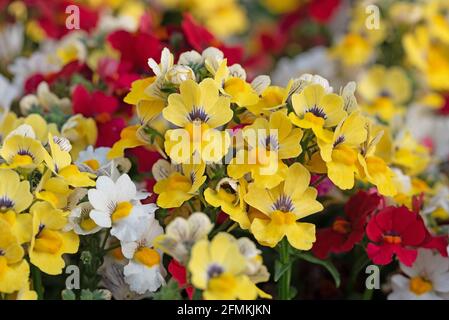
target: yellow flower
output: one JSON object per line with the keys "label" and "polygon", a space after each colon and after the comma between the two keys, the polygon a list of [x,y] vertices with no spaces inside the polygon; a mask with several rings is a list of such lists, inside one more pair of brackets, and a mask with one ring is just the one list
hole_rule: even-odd
{"label": "yellow flower", "polygon": [[361,65],[367,62],[371,56],[373,51],[373,47],[367,39],[356,33],[349,33],[343,37],[343,38],[335,47],[331,49],[331,54],[336,57],[342,61],[344,65],[349,66],[356,66]]}
{"label": "yellow flower", "polygon": [[64,178],[58,177],[51,177],[51,171],[47,171],[41,179],[40,183],[35,190],[36,198],[40,200],[46,201],[52,205],[55,208],[61,209],[66,207],[69,195],[70,195],[71,191],[67,182]]}
{"label": "yellow flower", "polygon": [[49,132],[48,141],[50,147],[51,155],[46,152],[45,161],[50,170],[57,175],[65,180],[70,185],[74,187],[80,187],[95,186],[95,181],[91,180],[96,175],[86,172],[80,172],[77,166],[73,164],[69,151],[71,146],[67,139],[54,136],[52,136]]}
{"label": "yellow flower", "polygon": [[235,299],[252,300],[257,298],[258,294],[258,289],[245,273],[246,269],[246,259],[241,253],[237,242],[232,236],[226,233],[219,233],[210,242],[206,239],[199,241],[193,246],[189,263],[188,268],[192,276],[192,283],[195,287],[203,290],[203,297],[208,300],[231,300]]}
{"label": "yellow flower", "polygon": [[95,145],[97,140],[97,133],[98,135],[96,124],[94,119],[90,118],[86,118],[80,114],[76,114],[67,120],[67,121],[62,127],[61,132],[62,136],[68,139],[72,145],[72,148],[70,152],[73,158],[77,158],[79,152],[86,149],[90,145]]}
{"label": "yellow flower", "polygon": [[7,162],[1,165],[6,168],[16,168],[33,169],[40,165],[42,162],[46,153],[40,141],[35,138],[35,134],[33,130],[29,125],[23,124],[11,132],[9,134],[6,138],[0,151],[0,156]]}
{"label": "yellow flower", "polygon": [[121,131],[120,136],[120,140],[116,141],[113,146],[107,155],[108,159],[112,159],[124,157],[124,153],[125,149],[139,147],[137,146],[142,146],[146,144],[143,140],[138,138],[137,132],[141,125],[133,125],[125,128]]}
{"label": "yellow flower", "polygon": [[447,13],[449,9],[449,5],[447,1],[441,0],[434,0],[428,2],[424,9],[425,16],[428,23],[428,26],[431,34],[440,40],[449,45],[449,21],[447,17]]}
{"label": "yellow flower", "polygon": [[370,113],[378,116],[386,121],[390,121],[392,118],[403,110],[403,104],[409,100],[411,95],[411,83],[407,76],[402,69],[395,67],[387,69],[383,66],[377,65],[370,69],[367,73],[363,75],[360,81],[358,91],[362,98],[365,105],[365,109]]}
{"label": "yellow flower", "polygon": [[406,34],[402,39],[405,52],[409,61],[422,72],[426,80],[431,88],[437,90],[445,90],[449,89],[449,54],[446,48],[437,43],[432,42],[430,38],[429,31],[425,26],[418,26],[414,32]]}
{"label": "yellow flower", "polygon": [[298,94],[294,94],[292,97],[292,101],[294,112],[289,115],[292,122],[299,127],[307,129],[311,129],[318,138],[325,140],[330,138],[329,132],[323,130],[323,128],[328,128],[336,126],[346,115],[346,111],[343,108],[344,103],[343,98],[333,93],[326,93],[324,87],[318,84],[311,84],[306,87]]}
{"label": "yellow flower", "polygon": [[202,186],[206,179],[204,174],[205,168],[205,164],[183,164],[180,169],[176,170],[174,168],[170,168],[170,164],[165,160],[159,160],[153,167],[153,173],[161,167],[164,167],[164,175],[157,176],[155,173],[154,175],[157,181],[153,189],[155,193],[159,195],[157,201],[157,205],[163,208],[170,208],[179,207],[186,201],[194,197],[197,193],[199,188]]}
{"label": "yellow flower", "polygon": [[132,83],[131,90],[124,99],[124,103],[125,102],[132,105],[136,105],[137,110],[137,114],[139,118],[141,124],[145,124],[152,120],[160,114],[165,106],[165,101],[157,97],[150,96],[145,90],[152,85],[155,81],[157,77],[150,77],[143,79],[137,80]]}
{"label": "yellow flower", "polygon": [[48,202],[37,202],[31,208],[31,213],[33,216],[33,234],[29,250],[30,262],[36,266],[42,271],[48,274],[54,275],[61,274],[65,264],[62,255],[68,253],[76,253],[79,245],[79,236],[72,231],[64,232],[63,229],[67,223],[67,215],[62,211],[58,209],[54,209]]}
{"label": "yellow flower", "polygon": [[395,150],[392,161],[393,164],[403,168],[406,173],[410,175],[417,175],[426,169],[430,161],[430,153],[428,148],[418,142],[412,135],[409,131],[405,131],[400,134],[395,140]]}
{"label": "yellow flower", "polygon": [[256,217],[251,223],[250,230],[260,244],[271,247],[275,246],[286,236],[290,244],[294,247],[300,250],[309,250],[315,241],[315,225],[308,223],[296,222],[300,219],[322,210],[323,206],[316,200],[317,193],[316,189],[309,187],[310,179],[310,174],[308,170],[299,163],[294,163],[288,170],[286,180],[273,189],[259,188],[255,184],[250,184],[248,192],[244,198],[247,203],[261,212],[266,216],[262,217]]}
{"label": "yellow flower", "polygon": [[361,153],[358,154],[358,165],[359,167],[358,172],[360,177],[375,185],[377,188],[380,194],[387,196],[394,196],[397,192],[395,184],[393,180],[394,174],[381,157],[375,155],[376,146],[383,133],[379,128],[375,128],[370,124],[368,127],[368,137],[362,148]]}
{"label": "yellow flower", "polygon": [[29,264],[23,259],[24,255],[24,251],[15,237],[12,233],[9,224],[0,219],[0,292],[11,293],[19,290],[26,285],[29,275]]}
{"label": "yellow flower", "polygon": [[265,7],[271,12],[275,14],[282,14],[294,11],[296,9],[301,5],[301,1],[293,0],[278,1],[276,0],[263,0],[262,2]]}
{"label": "yellow flower", "polygon": [[0,169],[0,220],[8,222],[12,232],[20,244],[27,242],[31,239],[31,215],[25,213],[19,214],[28,208],[33,200],[33,196],[30,192],[30,186],[28,181],[20,181],[19,175],[14,171],[7,169]]}
{"label": "yellow flower", "polygon": [[230,143],[230,138],[227,132],[217,130],[215,129],[226,124],[232,119],[233,113],[230,107],[230,99],[219,95],[218,87],[212,79],[205,79],[199,85],[191,80],[187,80],[181,83],[180,88],[180,94],[171,94],[168,99],[168,106],[162,110],[164,119],[181,128],[167,131],[165,135],[165,151],[175,162],[182,163],[190,160],[193,153],[197,152],[202,161],[209,161],[216,162],[220,160],[227,151]]}
{"label": "yellow flower", "polygon": [[236,34],[246,31],[248,23],[245,11],[242,6],[239,5],[238,1],[234,0],[210,1],[194,0],[192,1],[189,0],[180,2],[190,2],[193,15],[197,17],[212,33],[224,38]]}
{"label": "yellow flower", "polygon": [[320,148],[320,153],[322,158],[326,163],[329,179],[342,190],[351,189],[354,185],[354,175],[357,171],[357,165],[359,149],[362,143],[367,140],[366,120],[357,111],[352,113],[338,125],[334,132],[332,140],[328,142],[318,139],[318,144]]}
{"label": "yellow flower", "polygon": [[229,178],[223,178],[217,185],[215,189],[207,188],[204,192],[205,200],[214,207],[220,207],[224,212],[228,214],[231,220],[238,222],[242,229],[249,229],[250,225],[250,221],[247,212],[247,206],[243,199],[246,193],[247,185],[246,179],[242,178],[238,180],[234,180]]}
{"label": "yellow flower", "polygon": [[270,112],[270,109],[274,108],[278,106],[282,105],[285,95],[286,97],[287,90],[284,88],[276,86],[268,86],[262,93],[259,100],[256,104],[251,105],[247,105],[246,108],[252,113],[257,116],[262,115],[268,116]]}
{"label": "yellow flower", "polygon": [[231,162],[227,170],[229,176],[235,179],[240,179],[250,171],[256,185],[262,187],[271,188],[277,185],[285,178],[287,167],[282,161],[282,159],[296,158],[302,151],[300,144],[303,133],[301,129],[293,127],[284,111],[278,111],[271,114],[269,120],[262,118],[257,118],[253,124],[244,128],[243,135],[248,145],[248,150],[243,149],[238,151],[236,156]]}

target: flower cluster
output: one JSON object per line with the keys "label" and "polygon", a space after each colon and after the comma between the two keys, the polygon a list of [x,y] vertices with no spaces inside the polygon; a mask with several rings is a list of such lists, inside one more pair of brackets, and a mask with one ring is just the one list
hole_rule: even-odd
{"label": "flower cluster", "polygon": [[[447,56],[449,27],[445,1],[379,3],[371,1],[349,4],[344,1],[179,1],[95,1],[51,0],[51,11],[44,0],[0,2],[0,299],[244,299],[287,299],[313,297],[369,297],[370,289],[360,293],[359,274],[369,264],[383,266],[384,294],[387,299],[448,299],[449,181],[447,171],[449,153],[446,142],[449,60]],[[68,5],[76,5],[79,25],[74,29],[52,10],[64,11]],[[75,270],[75,285],[68,285],[69,270]],[[267,25],[251,23],[261,17],[266,17]],[[302,283],[300,292],[295,289],[297,276]],[[328,270],[335,283],[330,282],[323,270]],[[375,11],[367,18],[366,6]]]}

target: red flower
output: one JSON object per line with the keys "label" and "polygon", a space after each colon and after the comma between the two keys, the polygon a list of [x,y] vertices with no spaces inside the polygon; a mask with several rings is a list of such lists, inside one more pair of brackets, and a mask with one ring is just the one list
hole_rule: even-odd
{"label": "red flower", "polygon": [[340,0],[314,0],[309,4],[308,9],[309,14],[311,15],[313,19],[319,22],[324,23],[328,21],[332,16],[340,4]]}
{"label": "red flower", "polygon": [[[174,259],[172,259],[169,264],[168,266],[168,270],[169,272],[176,281],[178,283],[179,287],[183,287],[187,285],[187,275],[186,268],[179,263]],[[185,288],[189,298],[192,299],[193,294],[194,290],[193,286],[189,285]]]}
{"label": "red flower", "polygon": [[346,215],[337,217],[334,221],[331,227],[317,230],[317,239],[312,249],[313,254],[319,258],[324,259],[331,253],[341,253],[350,251],[354,245],[362,240],[365,232],[365,227],[367,216],[374,212],[378,208],[383,198],[376,193],[371,194],[363,191],[360,191],[347,202],[344,210]]}
{"label": "red flower", "polygon": [[368,238],[373,242],[368,244],[367,249],[368,256],[374,263],[382,265],[388,264],[392,261],[393,255],[396,255],[400,262],[407,266],[411,266],[417,258],[417,248],[427,244],[429,240],[428,236],[428,232],[420,215],[404,206],[398,207],[389,206],[380,211],[378,214],[374,215],[368,223],[366,230]]}
{"label": "red flower", "polygon": [[127,126],[126,121],[122,118],[115,118],[103,123],[97,121],[98,135],[96,146],[99,147],[103,146],[106,147],[112,147],[112,145],[120,139],[120,134],[122,130]]}
{"label": "red flower", "polygon": [[121,63],[123,63],[129,71],[141,72],[142,71],[148,71],[149,69],[147,62],[149,58],[152,58],[159,62],[161,52],[163,48],[163,46],[157,37],[149,33],[141,32],[132,33],[120,30],[110,34],[107,39],[113,48],[117,49],[121,54]]}
{"label": "red flower", "polygon": [[79,1],[55,0],[25,0],[27,7],[36,9],[32,12],[37,12],[37,20],[40,26],[45,32],[48,37],[58,39],[72,31],[66,27],[66,21],[70,14],[66,13],[66,8],[71,5],[76,5],[79,10],[79,28],[89,32],[95,28],[99,19],[99,13],[79,3]]}
{"label": "red flower", "polygon": [[72,93],[73,112],[76,114],[79,113],[87,117],[95,117],[97,121],[102,123],[106,122],[111,119],[111,115],[117,110],[118,106],[118,102],[115,97],[109,96],[104,93],[100,91],[95,91],[91,93],[84,87],[81,85],[77,85],[74,89]]}
{"label": "red flower", "polygon": [[227,59],[229,65],[236,63],[241,62],[243,55],[243,48],[238,46],[232,47],[225,46],[222,42],[215,38],[213,34],[208,31],[208,30],[197,23],[190,14],[184,12],[183,18],[184,18],[181,24],[181,27],[184,34],[189,45],[190,45],[197,51],[201,52],[208,47],[212,46],[216,47],[222,51]]}

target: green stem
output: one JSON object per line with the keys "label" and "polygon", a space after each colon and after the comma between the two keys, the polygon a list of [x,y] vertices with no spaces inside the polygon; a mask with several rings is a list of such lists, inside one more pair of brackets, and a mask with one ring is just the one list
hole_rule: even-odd
{"label": "green stem", "polygon": [[288,265],[287,269],[281,276],[279,280],[278,291],[279,298],[282,300],[290,300],[290,293],[291,271],[291,266],[289,250],[290,245],[286,237],[280,243],[279,253],[280,257],[280,261],[282,265]]}
{"label": "green stem", "polygon": [[41,272],[40,271],[36,266],[32,265],[31,266],[31,272],[32,276],[33,286],[34,291],[36,291],[38,298],[38,300],[42,300],[43,298],[44,292],[42,282]]}

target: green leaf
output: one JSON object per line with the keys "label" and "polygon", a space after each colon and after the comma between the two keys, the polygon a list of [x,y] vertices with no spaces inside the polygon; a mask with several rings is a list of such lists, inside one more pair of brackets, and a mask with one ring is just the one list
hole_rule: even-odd
{"label": "green leaf", "polygon": [[92,291],[88,289],[84,289],[82,290],[81,291],[80,300],[110,300],[111,298],[111,293],[107,290],[103,289],[99,289]]}
{"label": "green leaf", "polygon": [[68,289],[64,289],[61,293],[62,299],[65,300],[76,300],[76,296],[74,292],[72,290]]}
{"label": "green leaf", "polygon": [[170,281],[157,292],[153,295],[153,299],[156,300],[181,300],[182,298],[181,294],[180,293],[180,289],[177,282],[172,279]]}
{"label": "green leaf", "polygon": [[337,287],[339,287],[341,282],[340,275],[339,271],[336,268],[330,260],[323,260],[319,259],[312,255],[313,254],[297,251],[296,251],[292,254],[296,257],[302,259],[311,263],[320,265],[326,268],[333,278]]}
{"label": "green leaf", "polygon": [[281,277],[289,268],[291,264],[291,263],[284,264],[278,260],[276,260],[275,263],[275,268],[274,281],[277,282]]}

